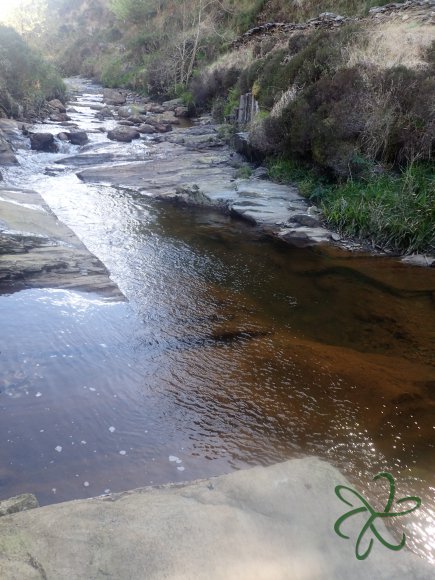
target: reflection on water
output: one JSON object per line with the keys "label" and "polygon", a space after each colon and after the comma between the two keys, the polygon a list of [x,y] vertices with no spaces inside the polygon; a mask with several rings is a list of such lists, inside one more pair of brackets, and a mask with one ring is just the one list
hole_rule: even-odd
{"label": "reflection on water", "polygon": [[410,268],[390,260],[291,249],[263,239],[252,228],[209,211],[189,211],[156,203],[131,192],[80,183],[68,167],[48,176],[43,172],[46,157],[31,158],[27,165],[10,171],[9,178],[40,191],[62,220],[77,232],[86,245],[105,263],[129,301],[116,303],[88,294],[58,290],[30,290],[0,297],[0,498],[26,491],[35,492],[42,504],[146,485],[205,477],[256,464],[267,464],[304,454],[316,454],[334,463],[382,504],[385,494],[369,481],[382,469],[395,474],[399,495],[421,495],[424,507],[407,521],[408,544],[435,562],[434,352],[433,347],[435,271]]}

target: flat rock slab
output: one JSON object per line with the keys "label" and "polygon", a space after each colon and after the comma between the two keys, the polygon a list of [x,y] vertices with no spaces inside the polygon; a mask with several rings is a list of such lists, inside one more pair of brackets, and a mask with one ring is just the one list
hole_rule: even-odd
{"label": "flat rock slab", "polygon": [[[256,468],[182,486],[168,486],[158,489],[148,488],[121,494],[59,504],[0,518],[0,577],[4,580],[20,579],[74,580],[93,579],[133,580],[176,579],[208,580],[259,579],[265,580],[376,579],[433,579],[433,567],[405,549],[400,552],[392,552],[376,541],[368,560],[358,562],[354,553],[356,540],[365,520],[360,514],[349,519],[345,529],[351,540],[340,539],[333,531],[334,522],[347,511],[347,506],[338,500],[334,493],[335,485],[350,485],[334,467],[315,458],[293,460],[267,468]],[[375,525],[384,538],[393,541],[381,522]]]}
{"label": "flat rock slab", "polygon": [[[237,166],[239,162],[232,152],[218,140],[219,148],[214,142],[210,143],[216,132],[212,127],[197,127],[178,131],[160,143],[149,143],[149,160],[143,162],[121,163],[115,166],[94,166],[79,172],[78,177],[86,182],[102,182],[132,188],[152,197],[194,205],[208,205],[222,208],[234,215],[262,228],[293,245],[306,246],[330,242],[333,238],[331,232],[322,226],[321,222],[309,214],[310,206],[299,194],[295,187],[276,184],[268,180],[255,178],[247,179],[237,179]],[[198,138],[204,144],[205,148],[198,148]],[[193,138],[197,146],[192,147]]]}
{"label": "flat rock slab", "polygon": [[72,231],[58,220],[38,193],[31,191],[0,187],[0,288],[8,291],[36,287],[66,288],[87,291],[95,291],[108,296],[121,299],[122,295],[116,285],[110,280],[108,272],[103,264],[94,256],[87,249]]}

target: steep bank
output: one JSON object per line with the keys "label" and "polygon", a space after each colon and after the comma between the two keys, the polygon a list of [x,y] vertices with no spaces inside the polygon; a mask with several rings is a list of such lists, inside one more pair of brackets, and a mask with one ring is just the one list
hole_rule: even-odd
{"label": "steep bank", "polygon": [[65,97],[65,88],[59,74],[52,65],[47,63],[36,49],[32,50],[29,46],[15,30],[0,24],[0,49],[2,56],[0,63],[0,118],[13,118],[21,120],[30,120],[43,116],[47,111],[47,100]]}

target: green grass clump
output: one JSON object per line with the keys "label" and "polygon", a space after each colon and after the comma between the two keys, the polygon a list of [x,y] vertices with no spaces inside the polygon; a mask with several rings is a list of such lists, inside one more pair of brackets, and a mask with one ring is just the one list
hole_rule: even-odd
{"label": "green grass clump", "polygon": [[311,166],[302,162],[291,159],[279,158],[270,158],[266,163],[270,179],[279,183],[288,184],[297,184],[299,190],[303,196],[314,200],[321,197],[327,186],[327,180]]}
{"label": "green grass clump", "polygon": [[284,183],[295,183],[303,195],[319,205],[328,224],[343,235],[369,242],[372,246],[401,253],[426,252],[435,252],[435,168],[429,163],[412,164],[399,173],[386,173],[359,180],[349,179],[343,183],[332,183],[309,166],[291,160],[276,159],[269,161],[268,166],[271,179]]}
{"label": "green grass clump", "polygon": [[412,165],[400,174],[387,174],[374,177],[369,180],[355,181],[348,180],[346,183],[325,189],[320,204],[327,222],[343,234],[367,240],[373,245],[382,248],[406,253],[435,251],[435,169],[427,165]]}

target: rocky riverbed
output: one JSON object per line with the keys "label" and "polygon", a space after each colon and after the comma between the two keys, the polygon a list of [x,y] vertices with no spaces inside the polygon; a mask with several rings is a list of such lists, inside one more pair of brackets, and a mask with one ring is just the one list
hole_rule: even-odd
{"label": "rocky riverbed", "polygon": [[[247,162],[223,142],[219,129],[205,117],[192,124],[178,101],[159,105],[116,91],[105,91],[81,79],[71,79],[72,103],[52,103],[53,113],[46,122],[23,127],[7,121],[15,161],[5,168],[0,215],[4,252],[4,294],[0,298],[2,324],[0,398],[3,413],[0,428],[0,487],[2,498],[33,491],[42,505],[95,496],[137,487],[201,479],[255,465],[268,465],[301,455],[319,456],[338,467],[362,492],[379,470],[392,470],[406,491],[424,498],[420,513],[405,525],[411,548],[429,560],[434,558],[430,532],[433,520],[433,363],[433,270],[412,268],[390,259],[343,251],[316,212],[291,188],[270,183],[260,167],[246,180]],[[51,508],[5,518],[3,525],[4,570],[22,565],[21,573],[58,578],[58,566],[41,557],[51,523]],[[300,485],[291,466],[288,473],[265,470],[270,502],[286,502],[277,487],[283,476],[290,486]],[[259,471],[234,482],[249,515],[256,507],[248,502]],[[16,522],[23,517],[23,550],[17,555],[7,541]],[[66,504],[64,522],[87,517],[86,503]],[[113,530],[102,542],[112,547],[124,533],[122,508]],[[79,550],[68,530],[59,528],[59,550]],[[269,514],[272,527],[276,524],[273,510],[250,520],[237,535]],[[41,543],[27,532],[41,516]],[[177,521],[198,522],[174,504]],[[98,537],[103,526],[95,513],[90,531]],[[123,564],[124,543],[111,552]],[[325,474],[318,463],[307,462],[307,469]],[[243,511],[238,503],[225,525]],[[220,522],[209,542],[219,542]],[[323,542],[309,523],[306,533]],[[352,577],[355,564],[352,550],[348,564]],[[409,569],[390,560],[395,572]],[[297,510],[287,513],[288,519],[303,517]],[[92,543],[83,561],[97,552]],[[160,558],[151,548],[145,557]],[[151,503],[162,501],[150,491]],[[157,522],[170,517],[162,511]],[[140,495],[131,494],[134,507]],[[207,519],[208,508],[197,517]],[[294,529],[286,538],[295,541]],[[375,565],[373,574],[383,577]]]}
{"label": "rocky riverbed", "polygon": [[[253,170],[244,157],[228,146],[219,127],[207,116],[197,119],[193,123],[186,120],[187,110],[178,99],[158,104],[124,91],[105,89],[102,94],[88,94],[84,102],[82,95],[86,85],[81,79],[70,79],[71,105],[68,109],[56,99],[50,103],[51,113],[47,121],[48,131],[34,131],[27,126],[8,120],[0,120],[0,163],[9,166],[17,164],[16,149],[30,146],[32,150],[56,153],[61,152],[66,142],[80,147],[73,155],[63,156],[55,162],[60,166],[76,167],[78,177],[85,183],[101,183],[134,190],[152,198],[183,205],[215,208],[234,217],[240,218],[257,227],[265,234],[296,247],[307,247],[320,244],[325,247],[336,246],[348,250],[363,249],[358,243],[344,239],[324,226],[320,211],[302,198],[296,187],[276,184],[267,179],[267,171],[262,167]],[[117,146],[111,147],[107,141],[89,143],[88,134],[77,124],[85,107],[89,132],[106,134],[113,143],[131,143],[136,140],[146,144],[146,153],[137,146],[133,152],[128,146],[124,152]],[[410,264],[430,266],[435,263],[433,256],[406,256],[405,261]],[[240,133],[240,150],[244,151],[246,136]],[[22,275],[17,265],[17,279]],[[53,126],[59,126],[57,134],[53,131]],[[7,269],[11,277],[10,263]]]}
{"label": "rocky riverbed", "polygon": [[266,170],[260,169],[249,179],[238,178],[248,167],[246,161],[226,144],[216,125],[208,117],[198,118],[193,126],[179,126],[187,112],[179,100],[159,104],[143,102],[120,103],[128,98],[120,91],[104,90],[102,109],[98,98],[93,105],[97,119],[116,119],[116,125],[108,131],[108,137],[114,141],[129,142],[144,136],[147,142],[147,157],[145,161],[134,160],[113,165],[113,156],[109,153],[100,153],[98,147],[84,147],[80,153],[72,158],[59,160],[59,164],[65,163],[82,167],[91,165],[78,173],[79,178],[88,183],[107,183],[136,190],[145,195],[172,202],[198,206],[213,206],[258,226],[268,233],[297,246],[304,246],[339,240],[338,236],[322,226],[319,212],[308,204],[298,193],[296,188],[275,184],[264,178]]}

